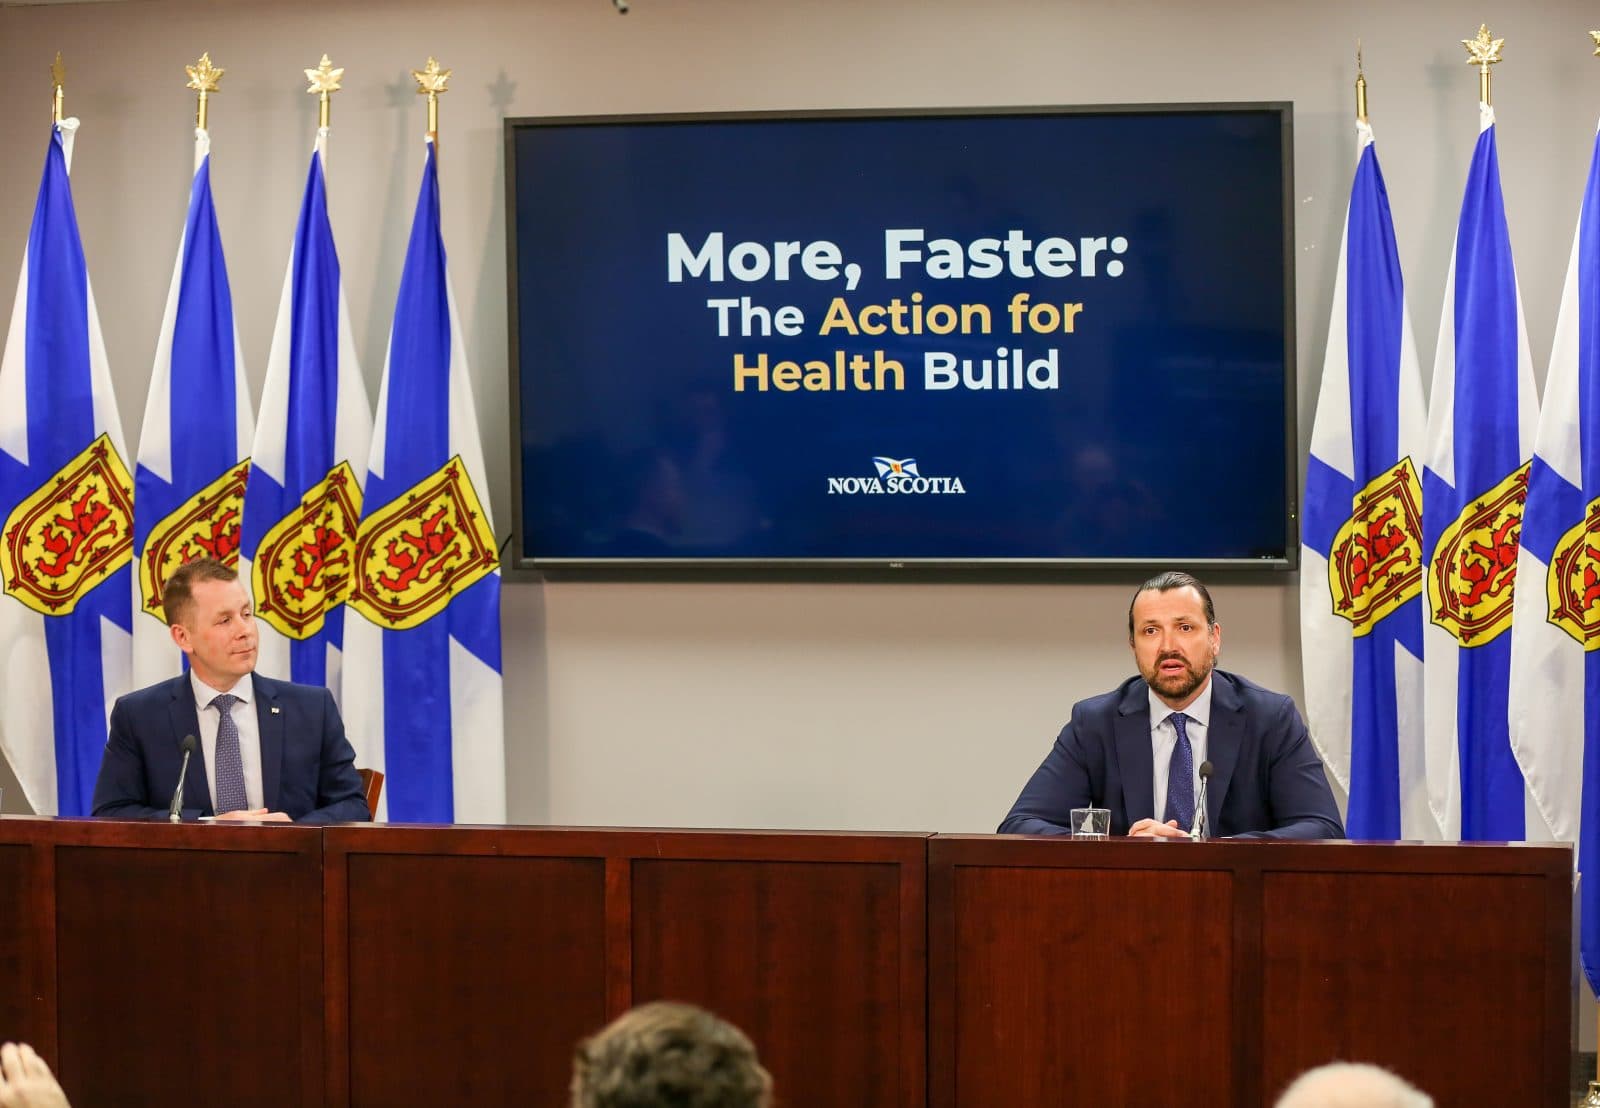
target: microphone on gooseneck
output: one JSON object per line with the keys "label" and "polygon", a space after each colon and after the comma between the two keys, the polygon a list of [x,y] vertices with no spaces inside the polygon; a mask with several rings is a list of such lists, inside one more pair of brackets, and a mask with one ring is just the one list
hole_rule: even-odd
{"label": "microphone on gooseneck", "polygon": [[194,735],[190,734],[184,737],[180,745],[183,758],[176,786],[169,807],[168,820],[173,823],[181,822],[181,813],[182,801],[187,769],[192,755],[196,747],[196,740]]}
{"label": "microphone on gooseneck", "polygon": [[1205,759],[1198,768],[1199,787],[1194,821],[1188,836],[1195,841],[1209,838],[1211,830],[1206,808],[1207,800],[1207,785],[1213,770],[1212,762]]}

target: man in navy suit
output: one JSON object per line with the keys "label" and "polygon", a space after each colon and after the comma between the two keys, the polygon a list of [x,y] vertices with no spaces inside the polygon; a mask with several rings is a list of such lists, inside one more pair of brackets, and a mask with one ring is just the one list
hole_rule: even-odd
{"label": "man in navy suit", "polygon": [[336,705],[327,689],[271,680],[254,674],[258,637],[251,600],[235,571],[208,557],[180,565],[163,588],[163,605],[172,636],[189,661],[189,673],[120,697],[110,715],[108,741],[94,791],[93,815],[126,819],[166,819],[168,800],[179,778],[184,736],[199,736],[199,745],[185,781],[181,816],[236,821],[327,823],[370,820],[360,780]]}
{"label": "man in navy suit", "polygon": [[1195,822],[1202,764],[1211,762],[1205,809],[1210,834],[1222,837],[1333,839],[1345,837],[1341,818],[1306,727],[1291,699],[1214,667],[1222,639],[1210,595],[1202,583],[1187,573],[1167,572],[1149,580],[1136,593],[1129,611],[1130,642],[1140,674],[1112,691],[1077,703],[1053,748],[1027,784],[999,829],[1001,833],[1067,834],[1072,808],[1110,808],[1112,833],[1139,837],[1186,838]]}

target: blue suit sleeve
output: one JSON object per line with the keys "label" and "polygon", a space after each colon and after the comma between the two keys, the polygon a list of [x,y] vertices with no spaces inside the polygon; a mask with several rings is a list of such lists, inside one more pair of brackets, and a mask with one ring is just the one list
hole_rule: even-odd
{"label": "blue suit sleeve", "polygon": [[1091,774],[1077,730],[1079,722],[1075,710],[1073,720],[1063,728],[1049,753],[1027,783],[998,829],[998,833],[1061,835],[1070,834],[1070,813],[1073,808],[1092,806]]}
{"label": "blue suit sleeve", "polygon": [[1277,713],[1268,725],[1266,749],[1270,750],[1267,778],[1273,825],[1272,830],[1236,836],[1240,838],[1313,839],[1344,839],[1345,831],[1322,764],[1310,740],[1308,730],[1291,698],[1283,695]]}
{"label": "blue suit sleeve", "polygon": [[359,775],[354,766],[355,753],[346,736],[341,717],[330,692],[323,688],[323,720],[318,787],[317,808],[295,821],[304,824],[325,824],[368,821],[372,818],[367,806]]}
{"label": "blue suit sleeve", "polygon": [[[118,698],[110,716],[107,743],[97,777],[92,802],[92,816],[125,820],[165,820],[168,816],[166,805],[157,807],[151,802],[157,799],[149,795],[144,753],[128,718],[129,711],[124,699]],[[193,820],[203,813],[197,809],[183,809],[182,819]]]}

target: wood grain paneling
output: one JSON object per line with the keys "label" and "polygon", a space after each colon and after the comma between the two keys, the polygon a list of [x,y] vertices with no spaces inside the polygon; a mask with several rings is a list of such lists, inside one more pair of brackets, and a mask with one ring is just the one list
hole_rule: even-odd
{"label": "wood grain paneling", "polygon": [[122,835],[118,845],[62,844],[55,851],[59,1068],[75,1105],[225,1103],[236,1105],[317,1104],[321,1099],[322,998],[320,836],[312,830],[246,828],[171,829],[155,825]]}

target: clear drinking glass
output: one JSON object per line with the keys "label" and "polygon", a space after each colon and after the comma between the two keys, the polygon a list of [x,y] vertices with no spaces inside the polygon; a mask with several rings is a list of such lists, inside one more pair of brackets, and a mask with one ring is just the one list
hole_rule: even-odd
{"label": "clear drinking glass", "polygon": [[1070,814],[1070,825],[1072,838],[1097,839],[1108,838],[1110,826],[1110,809],[1087,807],[1071,809]]}

